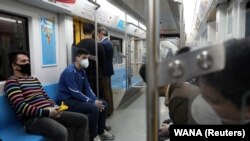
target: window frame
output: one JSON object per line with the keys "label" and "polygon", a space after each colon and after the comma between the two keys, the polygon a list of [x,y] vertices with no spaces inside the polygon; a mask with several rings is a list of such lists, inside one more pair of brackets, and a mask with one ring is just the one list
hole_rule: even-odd
{"label": "window frame", "polygon": [[[25,41],[23,41],[24,44],[23,49],[29,53],[30,53],[29,36],[29,29],[28,24],[29,26],[29,21],[28,17],[17,15],[19,14],[15,14],[8,12],[0,10],[0,14],[4,16],[1,17],[9,17],[7,16],[12,17],[14,17],[16,21],[17,24],[21,23],[18,21],[20,20],[24,22],[23,25],[22,29],[23,28],[24,28],[23,31],[23,38],[19,38]],[[0,80],[0,94],[4,87],[5,82],[7,78],[4,80]],[[15,32],[11,32],[15,34],[9,37],[12,38],[18,34],[18,31]],[[8,58],[6,58],[8,63],[7,62],[7,66],[2,66],[4,67],[8,67],[9,71],[11,71],[8,65],[9,65],[8,62],[9,64]],[[5,57],[8,53],[10,50],[10,48],[9,46],[7,54],[3,55],[3,57]],[[2,47],[3,49],[5,48],[3,47]],[[16,50],[15,47],[14,50]]]}

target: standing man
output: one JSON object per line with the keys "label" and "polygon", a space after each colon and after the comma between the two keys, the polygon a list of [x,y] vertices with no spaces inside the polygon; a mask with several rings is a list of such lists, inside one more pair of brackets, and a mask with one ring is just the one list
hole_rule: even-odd
{"label": "standing man", "polygon": [[98,99],[91,89],[85,70],[89,65],[89,58],[88,60],[89,55],[88,51],[84,49],[77,49],[75,57],[75,62],[66,68],[62,73],[60,77],[59,84],[59,100],[64,102],[65,104],[69,106],[69,110],[74,112],[78,112],[83,114],[88,115],[89,121],[89,127],[90,141],[110,140],[114,140],[114,135],[112,135],[106,131],[105,132],[106,115],[108,107],[106,101]]}
{"label": "standing man", "polygon": [[[89,67],[85,69],[87,74],[90,85],[93,90],[94,93],[97,94],[97,81],[96,76],[99,80],[98,87],[99,85],[99,98],[102,99],[103,99],[103,88],[102,84],[103,74],[104,67],[105,57],[104,49],[102,45],[98,43],[98,72],[99,72],[98,76],[97,76],[96,71],[96,61],[91,59],[90,61],[89,59]],[[92,36],[93,36],[95,28],[93,24],[91,23],[85,23],[83,26],[84,39],[83,39],[75,46],[78,48],[83,48],[87,50],[92,56],[96,56],[96,52],[95,41]]]}
{"label": "standing man", "polygon": [[88,141],[88,120],[86,116],[82,114],[65,111],[58,111],[59,106],[56,105],[48,96],[38,79],[34,77],[30,76],[30,61],[27,53],[23,51],[14,51],[9,54],[9,59],[11,66],[13,74],[6,82],[4,89],[5,92],[11,105],[14,109],[16,113],[18,118],[22,123],[28,133],[38,134],[46,137],[55,141],[68,141],[68,132],[66,128],[75,128],[74,140],[79,141]]}
{"label": "standing man", "polygon": [[98,36],[101,41],[101,42],[104,47],[106,61],[105,62],[103,76],[103,80],[104,100],[106,100],[109,106],[109,110],[107,114],[108,117],[112,115],[114,109],[113,106],[113,98],[111,82],[111,77],[114,73],[113,64],[113,56],[114,52],[113,50],[113,46],[111,42],[108,38],[108,33],[105,27],[100,27],[98,30]]}

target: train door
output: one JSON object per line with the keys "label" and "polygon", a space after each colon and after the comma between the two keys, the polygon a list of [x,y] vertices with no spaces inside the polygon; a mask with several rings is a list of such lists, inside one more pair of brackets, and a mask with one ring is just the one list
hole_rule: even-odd
{"label": "train door", "polygon": [[139,74],[139,70],[142,64],[145,63],[143,58],[145,54],[145,41],[143,39],[135,38],[131,38],[130,41],[129,46],[130,54],[129,71],[130,75],[128,76],[129,86],[129,87],[132,86],[132,87],[136,85],[137,85]]}
{"label": "train door", "polygon": [[76,20],[74,20],[73,23],[73,29],[74,35],[73,33],[74,38],[73,36],[74,42],[74,44],[78,44],[81,40],[82,38],[83,40],[84,35],[82,29],[84,23]]}

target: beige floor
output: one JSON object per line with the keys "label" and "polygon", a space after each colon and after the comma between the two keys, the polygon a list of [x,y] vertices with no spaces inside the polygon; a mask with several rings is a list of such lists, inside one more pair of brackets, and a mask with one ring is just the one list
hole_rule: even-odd
{"label": "beige floor", "polygon": [[[140,96],[134,101],[126,106],[122,107],[117,110],[115,110],[113,116],[107,120],[107,124],[112,126],[112,130],[111,133],[113,133],[116,137],[115,141],[146,141],[146,96],[144,92],[142,92]],[[160,98],[159,100],[160,104],[160,111],[159,109],[160,115],[160,123],[164,120],[168,118],[168,108],[165,107],[163,103],[164,103],[164,98]]]}

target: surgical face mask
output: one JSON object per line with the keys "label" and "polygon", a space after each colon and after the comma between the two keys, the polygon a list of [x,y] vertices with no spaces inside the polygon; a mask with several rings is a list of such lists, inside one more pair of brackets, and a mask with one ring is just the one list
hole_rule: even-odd
{"label": "surgical face mask", "polygon": [[30,75],[31,73],[30,63],[26,64],[15,64],[21,68],[20,70],[17,71],[23,72],[22,73]]}
{"label": "surgical face mask", "polygon": [[223,118],[221,118],[221,120],[223,123],[224,124],[249,124],[250,122],[250,120],[244,120],[242,121],[238,120],[234,120]]}
{"label": "surgical face mask", "polygon": [[238,120],[233,120],[225,118],[221,118],[213,109],[202,96],[200,93],[194,100],[191,105],[191,114],[194,120],[199,124],[245,124],[250,123],[250,120],[246,120],[242,121]]}
{"label": "surgical face mask", "polygon": [[89,60],[87,59],[83,59],[80,61],[80,65],[84,68],[87,68],[89,65]]}
{"label": "surgical face mask", "polygon": [[218,114],[213,110],[213,109],[206,101],[202,96],[201,94],[194,99],[191,105],[191,114],[193,119],[199,124],[222,124],[222,121]]}

